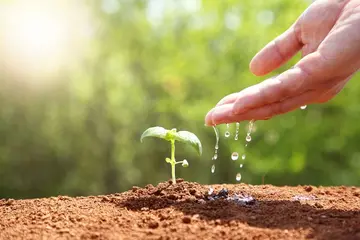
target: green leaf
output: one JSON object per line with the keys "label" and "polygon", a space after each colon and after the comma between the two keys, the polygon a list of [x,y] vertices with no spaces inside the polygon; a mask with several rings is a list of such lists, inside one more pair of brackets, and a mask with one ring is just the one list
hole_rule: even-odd
{"label": "green leaf", "polygon": [[143,133],[140,140],[141,140],[141,143],[145,137],[155,137],[165,139],[165,138],[167,134],[168,130],[167,130],[162,127],[160,127],[156,126],[158,127],[153,127],[149,128],[143,132]]}
{"label": "green leaf", "polygon": [[186,131],[180,131],[174,134],[174,136],[175,140],[189,144],[195,148],[199,155],[203,154],[202,153],[202,146],[200,141],[196,135],[190,132]]}

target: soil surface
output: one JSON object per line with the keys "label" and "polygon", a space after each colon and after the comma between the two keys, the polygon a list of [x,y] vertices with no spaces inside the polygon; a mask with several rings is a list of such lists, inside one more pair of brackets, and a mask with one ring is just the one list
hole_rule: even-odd
{"label": "soil surface", "polygon": [[184,182],[180,178],[178,183],[174,185],[169,182],[160,183],[156,187],[149,185],[144,188],[135,187],[127,192],[103,196],[75,197],[60,196],[49,198],[22,200],[0,199],[0,239],[159,239],[223,239],[344,239],[348,240],[360,239],[360,187],[315,187],[309,186],[287,187],[277,187],[269,185],[254,186],[245,184],[231,185],[213,185],[211,190],[206,186],[195,183]]}

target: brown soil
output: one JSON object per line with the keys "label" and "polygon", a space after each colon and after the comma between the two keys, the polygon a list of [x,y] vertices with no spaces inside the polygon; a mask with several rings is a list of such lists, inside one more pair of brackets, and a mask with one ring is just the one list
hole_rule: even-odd
{"label": "brown soil", "polygon": [[20,200],[0,199],[0,239],[156,239],[307,239],[360,239],[360,188],[354,187],[277,187],[268,185],[254,186],[244,184],[234,185],[213,185],[214,193],[208,196],[209,186],[181,181],[175,185],[168,182],[161,183],[156,187],[149,185],[144,188],[135,187],[131,190],[124,193],[102,196],[78,197],[74,198],[63,196],[42,199]]}

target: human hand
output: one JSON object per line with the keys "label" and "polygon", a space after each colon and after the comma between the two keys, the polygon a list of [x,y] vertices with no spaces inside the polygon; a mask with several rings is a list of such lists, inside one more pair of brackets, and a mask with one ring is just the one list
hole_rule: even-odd
{"label": "human hand", "polygon": [[340,92],[349,79],[360,69],[360,0],[318,0],[309,7],[288,30],[264,47],[252,60],[250,64],[250,69],[252,73],[258,76],[264,75],[276,69],[285,63],[299,51],[302,50],[302,59],[292,68],[274,77],[236,93],[231,94],[225,97],[212,109],[207,114],[205,120],[206,125],[214,125],[225,123],[239,122],[245,120],[259,120],[268,119],[274,116],[288,112],[298,108],[303,105],[327,102]]}

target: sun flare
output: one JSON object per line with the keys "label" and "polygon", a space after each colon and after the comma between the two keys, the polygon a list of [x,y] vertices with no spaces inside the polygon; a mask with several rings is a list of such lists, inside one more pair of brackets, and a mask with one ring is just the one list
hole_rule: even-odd
{"label": "sun flare", "polygon": [[2,9],[1,23],[0,27],[5,31],[0,35],[2,38],[2,48],[0,53],[4,56],[5,62],[8,68],[13,68],[25,72],[52,72],[58,69],[65,64],[74,48],[72,44],[74,37],[73,33],[75,26],[78,22],[74,21],[74,18],[80,18],[80,16],[67,6],[56,4],[52,1],[32,2],[30,4],[25,2],[8,5]]}

